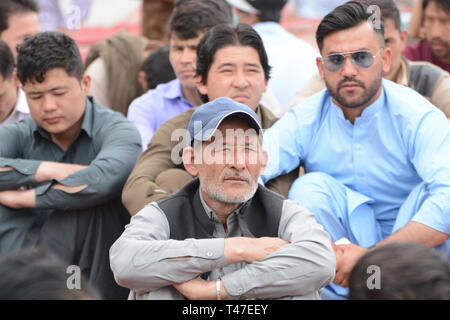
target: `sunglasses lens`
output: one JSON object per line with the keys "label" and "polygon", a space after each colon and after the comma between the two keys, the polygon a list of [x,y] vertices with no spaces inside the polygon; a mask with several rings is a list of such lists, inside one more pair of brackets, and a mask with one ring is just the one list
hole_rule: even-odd
{"label": "sunglasses lens", "polygon": [[362,68],[368,68],[372,65],[373,61],[373,57],[371,53],[366,51],[359,51],[361,52],[356,52],[352,54],[352,61],[358,66]]}
{"label": "sunglasses lens", "polygon": [[334,72],[340,69],[342,66],[345,60],[345,56],[344,56],[340,54],[335,54],[327,56],[324,60],[324,63],[326,67],[330,72]]}

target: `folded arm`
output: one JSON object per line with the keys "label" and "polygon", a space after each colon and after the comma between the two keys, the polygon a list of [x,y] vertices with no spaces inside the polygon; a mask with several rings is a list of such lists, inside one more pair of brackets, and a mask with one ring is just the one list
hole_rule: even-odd
{"label": "folded arm", "polygon": [[[195,299],[216,299],[215,281],[207,281],[197,278],[204,273],[234,263],[243,262],[247,264],[244,268],[223,277],[221,284],[222,298],[257,297],[262,298],[269,297],[273,298],[288,295],[296,295],[317,290],[330,280],[334,271],[334,257],[332,253],[328,236],[315,221],[312,214],[306,219],[294,217],[295,221],[305,223],[301,229],[289,216],[279,228],[287,239],[265,237],[256,239],[243,237],[220,239],[188,239],[183,241],[169,240],[170,230],[164,214],[157,208],[156,204],[152,204],[133,217],[129,226],[112,247],[110,253],[111,266],[118,283],[137,292],[147,292],[156,290],[162,287],[172,285],[188,298]],[[303,287],[298,281],[305,275]],[[310,239],[307,240],[300,234],[303,234]],[[288,243],[291,239],[295,243]]]}

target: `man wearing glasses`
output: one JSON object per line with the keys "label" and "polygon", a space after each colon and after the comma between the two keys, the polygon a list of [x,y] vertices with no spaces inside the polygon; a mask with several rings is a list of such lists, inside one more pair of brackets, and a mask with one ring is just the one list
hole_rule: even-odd
{"label": "man wearing glasses", "polygon": [[334,245],[337,261],[336,275],[333,283],[323,291],[323,298],[334,298],[345,297],[347,293],[348,275],[358,258],[375,246],[380,246],[390,242],[417,242],[439,249],[448,257],[447,241],[450,233],[450,128],[444,114],[418,93],[411,89],[382,78],[383,73],[388,71],[391,61],[391,50],[384,47],[384,33],[383,24],[372,16],[366,4],[350,1],[334,10],[321,21],[316,33],[316,38],[322,57],[317,59],[317,66],[327,88],[293,108],[264,134],[264,148],[272,155],[262,178],[263,183],[302,164],[307,174],[297,179],[289,190],[289,198],[297,201],[316,214],[317,219],[330,234],[334,242],[345,237],[351,244]]}

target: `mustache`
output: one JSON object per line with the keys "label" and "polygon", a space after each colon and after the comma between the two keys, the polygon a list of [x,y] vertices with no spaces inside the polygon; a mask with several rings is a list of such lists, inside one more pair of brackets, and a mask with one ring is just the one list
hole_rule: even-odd
{"label": "mustache", "polygon": [[341,88],[344,84],[349,83],[356,83],[362,87],[365,88],[365,84],[362,81],[355,78],[354,77],[350,78],[347,77],[347,78],[342,79],[338,84],[338,88]]}
{"label": "mustache", "polygon": [[434,37],[436,38],[432,38],[430,42],[433,43],[434,43],[446,46],[448,47],[449,46],[448,42],[438,37]]}
{"label": "mustache", "polygon": [[246,182],[250,182],[251,179],[248,173],[240,172],[237,171],[233,172],[226,172],[222,175],[221,180],[224,181],[227,179],[232,178],[237,178],[242,180]]}

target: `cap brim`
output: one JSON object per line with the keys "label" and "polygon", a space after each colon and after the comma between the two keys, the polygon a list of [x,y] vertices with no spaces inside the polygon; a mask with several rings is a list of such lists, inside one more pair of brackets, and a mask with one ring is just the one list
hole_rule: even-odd
{"label": "cap brim", "polygon": [[243,0],[227,0],[228,3],[233,7],[245,12],[257,14],[261,13],[259,11],[259,10],[250,5],[247,1]]}
{"label": "cap brim", "polygon": [[225,114],[218,120],[213,123],[207,125],[202,131],[200,137],[198,134],[193,138],[196,140],[205,141],[209,140],[213,136],[215,132],[224,120],[232,116],[238,118],[240,118],[247,123],[255,130],[258,135],[262,129],[262,128],[258,120],[254,118],[251,114],[240,110],[236,111],[232,111]]}

